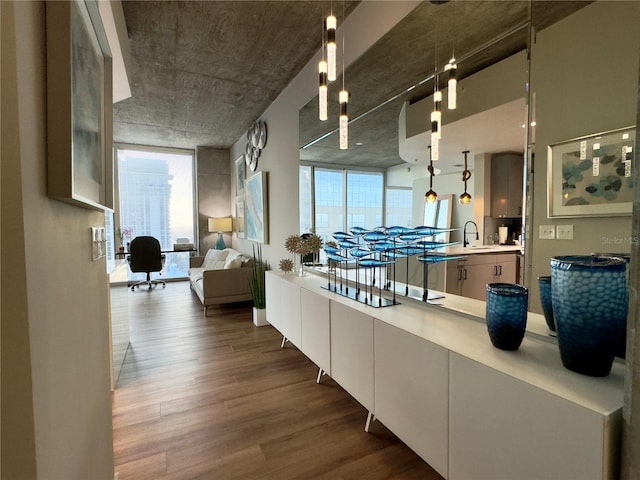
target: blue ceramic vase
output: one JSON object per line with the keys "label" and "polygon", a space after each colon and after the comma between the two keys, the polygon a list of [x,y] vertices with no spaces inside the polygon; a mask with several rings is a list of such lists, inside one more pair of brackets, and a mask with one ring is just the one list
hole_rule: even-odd
{"label": "blue ceramic vase", "polygon": [[556,331],[555,323],[552,305],[551,282],[551,276],[539,276],[537,279],[539,288],[540,298],[543,312],[547,326],[552,332]]}
{"label": "blue ceramic vase", "polygon": [[528,291],[526,287],[520,285],[501,283],[491,283],[486,286],[486,321],[490,340],[495,347],[504,350],[517,350],[521,344],[525,334],[528,305]]}
{"label": "blue ceramic vase", "polygon": [[551,259],[551,284],[553,311],[557,332],[558,342],[562,363],[568,369],[586,375],[599,377],[608,375],[611,369],[614,357],[622,338],[625,327],[628,307],[628,296],[625,260],[602,256],[558,256]]}

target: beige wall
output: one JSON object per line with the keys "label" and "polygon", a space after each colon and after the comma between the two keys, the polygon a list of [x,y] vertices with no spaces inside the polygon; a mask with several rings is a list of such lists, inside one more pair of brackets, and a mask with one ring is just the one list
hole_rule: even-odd
{"label": "beige wall", "polygon": [[[566,254],[588,254],[592,252],[630,252],[630,244],[611,245],[607,243],[607,238],[631,238],[631,217],[565,218],[547,218],[547,145],[586,135],[634,125],[636,120],[636,103],[638,83],[638,63],[640,48],[640,2],[596,2],[557,24],[539,33],[533,47],[531,73],[532,91],[535,95],[536,121],[535,174],[533,188],[533,219],[527,238],[532,244],[530,294],[530,309],[541,312],[536,276],[549,275],[551,257]],[[573,224],[574,228],[574,241],[538,239],[538,225],[543,225]]]}
{"label": "beige wall", "polygon": [[46,195],[46,128],[44,2],[2,2],[2,291],[2,479],[34,478],[35,468],[39,479],[113,479],[108,327],[108,282],[105,260],[91,262],[90,226],[104,226],[104,214],[49,199]]}

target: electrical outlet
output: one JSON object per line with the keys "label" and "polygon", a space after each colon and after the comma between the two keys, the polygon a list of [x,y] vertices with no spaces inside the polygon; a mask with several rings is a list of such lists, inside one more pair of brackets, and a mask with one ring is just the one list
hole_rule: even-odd
{"label": "electrical outlet", "polygon": [[540,225],[539,228],[539,239],[555,239],[555,235],[556,231],[554,225]]}
{"label": "electrical outlet", "polygon": [[557,225],[556,228],[556,238],[560,240],[573,240],[573,225]]}

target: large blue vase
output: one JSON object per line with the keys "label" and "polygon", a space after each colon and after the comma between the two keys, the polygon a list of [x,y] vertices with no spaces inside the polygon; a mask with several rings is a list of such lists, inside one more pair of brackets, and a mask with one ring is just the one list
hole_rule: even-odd
{"label": "large blue vase", "polygon": [[546,323],[551,332],[555,332],[556,329],[552,305],[551,282],[551,276],[540,276],[536,279],[538,280],[539,291],[542,308]]}
{"label": "large blue vase", "polygon": [[520,285],[503,283],[491,283],[486,286],[486,321],[490,340],[495,347],[504,350],[517,350],[522,342],[525,334],[528,305],[528,291],[526,287]]}
{"label": "large blue vase", "polygon": [[551,261],[551,285],[553,310],[561,359],[564,366],[572,371],[591,376],[606,376],[610,372],[615,354],[624,332],[628,307],[628,296],[625,261],[618,258],[599,256],[576,256],[553,257]]}

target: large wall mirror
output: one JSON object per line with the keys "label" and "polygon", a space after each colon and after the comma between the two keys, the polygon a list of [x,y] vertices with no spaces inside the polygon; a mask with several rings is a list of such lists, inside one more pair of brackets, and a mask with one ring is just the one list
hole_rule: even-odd
{"label": "large wall mirror", "polygon": [[[584,215],[570,218],[548,217],[547,147],[570,139],[631,126],[636,117],[640,36],[637,28],[640,6],[635,2],[598,1],[594,2],[496,2],[490,1],[433,3],[425,0],[346,70],[343,83],[350,92],[349,150],[339,150],[337,132],[338,101],[330,101],[329,121],[318,122],[317,98],[300,110],[300,162],[305,165],[334,165],[385,169],[388,184],[413,187],[414,224],[423,223],[425,192],[428,188],[427,165],[435,65],[442,69],[454,51],[458,64],[458,109],[448,111],[443,100],[443,129],[434,188],[440,194],[451,194],[455,200],[462,191],[463,150],[469,150],[470,190],[474,202],[466,207],[453,202],[451,226],[460,229],[468,219],[481,222],[480,243],[486,243],[499,226],[506,225],[524,242],[523,282],[530,287],[530,310],[541,313],[535,277],[549,274],[550,257],[567,253],[586,254],[594,252],[630,253],[631,215],[600,217]],[[491,176],[488,166],[493,158],[501,155],[520,160],[519,170],[524,181],[520,210],[501,216],[492,216],[490,204]],[[539,226],[572,225],[573,240],[538,239]],[[336,99],[343,82],[341,78],[329,86],[329,99]],[[429,277],[442,286],[441,273]],[[460,231],[452,233],[452,240],[461,240]]]}

